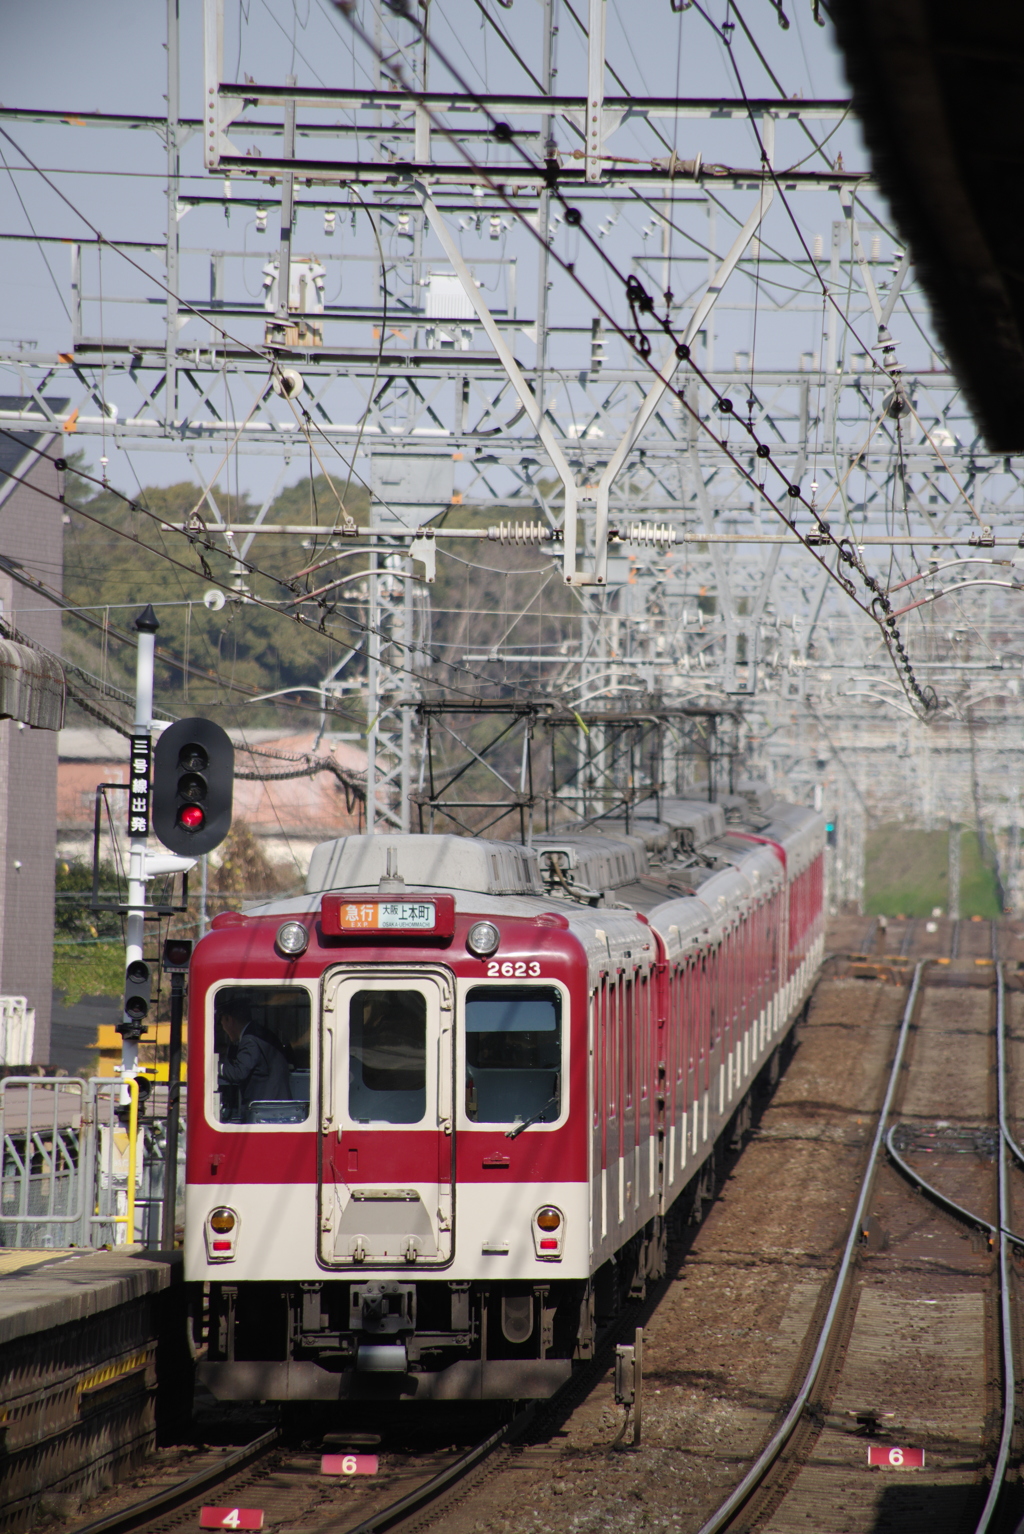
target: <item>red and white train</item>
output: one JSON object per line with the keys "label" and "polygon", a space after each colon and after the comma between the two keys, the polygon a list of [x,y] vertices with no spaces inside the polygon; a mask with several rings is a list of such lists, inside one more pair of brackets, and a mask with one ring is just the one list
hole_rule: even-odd
{"label": "red and white train", "polygon": [[199,1380],[219,1398],[272,1400],[533,1398],[550,1395],[594,1346],[595,1326],[664,1269],[667,1217],[710,1196],[715,1148],[744,1128],[754,1079],[776,1066],[778,1047],[806,1001],[823,953],[823,819],[754,785],[719,803],[662,800],[624,822],[536,839],[532,846],[439,835],[345,837],[315,849],[304,895],[218,916],[193,955],[190,986],[187,1160],[186,1279],[209,1286],[207,1342],[199,1361]]}

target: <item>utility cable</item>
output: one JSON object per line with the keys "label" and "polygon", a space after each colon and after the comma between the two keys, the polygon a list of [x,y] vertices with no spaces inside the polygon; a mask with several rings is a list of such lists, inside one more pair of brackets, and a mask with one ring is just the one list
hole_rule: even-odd
{"label": "utility cable", "polygon": [[[814,544],[802,534],[729,448],[701,418],[682,392],[669,383],[666,387],[677,398],[690,416],[729,458],[738,473],[792,531],[805,548],[879,628],[909,699],[928,717],[938,705],[933,690],[920,686],[880,584],[867,570],[856,547],[848,539],[836,540],[813,506],[803,496],[799,486],[787,485],[789,500],[802,504],[818,524]],[[651,360],[651,342],[642,325],[646,316],[676,345],[676,357],[690,362],[691,370],[702,380],[725,415],[733,412],[732,400],[720,394],[711,381],[692,360],[689,347],[675,336],[668,313],[663,320],[655,313],[654,302],[635,276],[626,278],[584,224],[581,210],[569,204],[558,186],[557,168],[549,168],[548,184],[565,209],[566,223],[579,231],[624,287],[635,329],[628,333],[576,274],[575,264],[564,261],[554,251],[550,254],[657,378],[663,377]],[[492,123],[496,139],[513,145],[526,164],[535,169],[509,125],[499,122],[427,35],[421,23],[410,11],[408,0],[392,0],[391,7],[419,30],[425,46],[430,46],[460,85]],[[403,78],[401,82],[467,162],[518,219],[523,215],[504,189],[439,120],[423,96]],[[337,0],[353,28],[373,52],[376,47],[356,17],[353,0]],[[870,605],[860,602],[851,581],[839,571],[839,562],[854,570],[871,593]],[[793,219],[755,124],[754,127],[763,160]],[[823,543],[834,546],[839,554],[835,570],[816,550]],[[771,461],[771,448],[759,442],[749,430],[758,457]],[[795,228],[811,263],[817,269],[794,219]],[[540,241],[540,232],[523,219],[523,224]],[[754,120],[746,94],[739,82],[752,124]],[[823,291],[841,315],[824,283]],[[770,464],[785,481],[780,468]]]}
{"label": "utility cable", "polygon": [[[117,527],[61,496],[50,493],[9,471],[4,471],[7,477],[85,518],[99,527],[194,576],[195,569],[163,551],[143,542],[138,536]],[[351,643],[328,629],[324,617],[318,624],[296,612],[287,612],[278,604],[247,592],[245,600],[342,644]],[[167,528],[167,519],[141,505],[95,477],[76,468],[76,476],[113,494],[130,509],[141,513]],[[487,685],[493,685],[493,679],[466,666],[444,658],[424,648],[423,653],[434,663]],[[264,570],[250,561],[235,560],[248,573],[260,576],[298,595],[292,582]],[[343,621],[363,634],[372,634],[390,645],[397,643],[390,634],[351,615],[345,615]],[[195,533],[188,540],[226,559],[233,556]],[[214,575],[207,565],[203,572],[205,577],[233,599],[239,594]],[[59,469],[66,460],[51,457],[46,451],[33,445],[30,450]],[[416,669],[388,661],[388,669],[420,679]],[[475,695],[449,681],[445,686],[468,697]],[[18,440],[12,433],[0,427],[0,435]],[[413,648],[403,641],[401,648]]]}
{"label": "utility cable", "polygon": [[[790,521],[775,504],[760,485],[744,470],[735,457],[728,449],[723,441],[716,436],[705,423],[700,422],[701,427],[708,432],[732,461],[739,472],[758,493],[766,499],[778,516],[789,524],[799,540],[823,566],[854,600],[857,600],[850,584],[837,570],[833,571]],[[604,315],[615,330],[624,337],[634,350],[650,367],[652,372],[656,371],[650,361],[650,341],[643,330],[642,322],[637,324],[637,330],[631,335],[626,332],[622,328],[588,290],[575,274],[574,265],[563,261],[556,254],[555,259],[570,275],[581,289]],[[899,663],[906,674],[909,687],[919,703],[927,712],[934,707],[934,702],[929,700],[916,682],[910,662],[898,633],[887,633],[883,627],[882,631],[891,652],[895,646],[894,660],[899,659]],[[591,246],[615,273],[619,281],[623,281],[623,276],[605,252],[601,250],[591,232],[583,226],[582,215],[578,209],[568,205],[557,185],[557,175],[551,178],[553,183],[552,188],[566,209],[566,221],[570,226],[580,228],[583,235]],[[641,303],[641,312],[653,314],[653,303],[634,277],[626,282],[626,295],[632,309],[634,321],[638,320],[636,300]],[[465,159],[481,174],[496,195],[501,196],[516,217],[521,217],[521,211],[513,205],[507,195],[495,185],[491,178],[473,159],[443,126],[441,130],[456,146]],[[869,588],[876,588],[875,602],[878,600],[877,585],[864,569],[855,550],[845,549],[837,543],[840,560],[856,568]],[[428,41],[424,28],[417,18],[410,13],[406,0],[395,0],[392,9],[407,19],[420,32],[425,44],[437,51],[437,45],[432,40]],[[76,212],[102,243],[107,243],[101,234],[55,185],[44,176],[44,179],[64,202]],[[506,125],[495,122],[492,115],[478,99],[477,103],[491,119],[496,131],[495,136],[504,141],[514,141],[514,134]],[[352,5],[342,5],[351,24],[363,38],[370,48],[376,51],[373,43],[354,17]],[[726,411],[731,408],[731,401],[725,401],[694,364],[693,369],[715,396],[720,409]],[[474,96],[468,85],[460,76],[450,61],[440,54],[442,61],[470,97]],[[169,292],[165,284],[161,283],[130,257],[123,252],[119,252],[125,259],[167,292]],[[791,499],[801,500],[814,517],[818,516],[800,494],[799,487],[788,486]],[[5,129],[0,128],[0,133],[13,144],[33,168],[37,168],[28,156]],[[858,601],[857,605],[880,625],[890,622],[888,616],[880,620],[877,614],[873,611],[874,601],[871,610]],[[699,413],[694,411],[681,393],[669,385],[671,390],[695,419],[699,422]],[[661,324],[662,329],[672,338],[671,327],[667,317]],[[422,99],[422,93],[420,93],[420,103],[429,113],[432,119],[436,121],[436,116]],[[820,532],[828,542],[837,542],[830,537],[827,528],[821,528]],[[518,151],[527,164],[531,163],[521,146],[516,145]],[[220,326],[212,326],[223,335],[227,335]],[[182,308],[191,309],[190,305],[182,301]],[[792,215],[783,195],[783,201],[792,219]],[[770,455],[770,449],[765,449],[763,455]],[[246,346],[257,355],[256,348]],[[806,245],[800,234],[801,241],[806,251]],[[757,444],[760,453],[763,445]],[[844,315],[844,322],[849,323]],[[635,339],[639,333],[640,340]],[[792,495],[795,488],[796,496]],[[753,116],[751,112],[751,120],[753,123]],[[757,134],[759,143],[761,137]],[[755,125],[755,135],[757,130]]]}

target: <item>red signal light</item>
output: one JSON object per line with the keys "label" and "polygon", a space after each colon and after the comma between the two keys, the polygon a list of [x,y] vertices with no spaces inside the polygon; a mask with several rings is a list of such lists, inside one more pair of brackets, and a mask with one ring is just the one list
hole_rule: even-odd
{"label": "red signal light", "polygon": [[182,806],[178,813],[177,824],[187,831],[194,832],[201,830],[204,825],[206,817],[202,808],[194,804]]}

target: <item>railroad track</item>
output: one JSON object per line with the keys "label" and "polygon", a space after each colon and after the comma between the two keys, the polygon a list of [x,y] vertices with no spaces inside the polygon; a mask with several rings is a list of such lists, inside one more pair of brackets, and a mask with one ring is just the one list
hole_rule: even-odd
{"label": "railroad track", "polygon": [[[212,1498],[219,1507],[261,1509],[269,1527],[322,1526],[333,1534],[379,1534],[411,1519],[441,1499],[529,1423],[535,1409],[531,1405],[466,1450],[388,1454],[388,1467],[375,1482],[322,1476],[320,1469],[321,1452],[286,1445],[278,1428],[262,1434],[194,1474],[73,1530],[73,1534],[159,1534],[198,1525],[200,1507]],[[324,1452],[346,1447],[361,1435],[329,1434],[328,1439],[339,1438],[341,1445],[325,1441]]]}
{"label": "railroad track", "polygon": [[[414,1453],[387,1449],[378,1481],[344,1485],[319,1475],[319,1454],[293,1450],[267,1435],[247,1449],[248,1461],[202,1471],[202,1486],[180,1483],[119,1513],[75,1530],[73,1534],[122,1534],[144,1528],[154,1534],[196,1526],[199,1501],[265,1507],[268,1523],[284,1530],[329,1530],[331,1534],[380,1534],[401,1524],[404,1534],[444,1521],[468,1495],[486,1501],[489,1479],[517,1460],[520,1439],[536,1445],[545,1439],[549,1416],[552,1425],[565,1419],[607,1365],[613,1335],[592,1370],[581,1371],[558,1397],[531,1410],[532,1422],[517,1417],[463,1452]],[[841,1366],[853,1319],[850,1294],[846,1296],[833,1320],[817,1378]],[[913,991],[899,1030],[901,1059],[913,1053],[915,1012],[925,974],[939,984],[953,972],[921,964],[917,967]],[[796,1430],[804,1432],[812,1449],[817,1427],[812,1415],[820,1410],[818,1383],[797,1411]],[[704,1528],[765,1526],[747,1521],[755,1492],[751,1489],[725,1522],[710,1521]],[[891,1128],[899,1098],[899,1064],[891,1074],[881,1124]],[[793,1478],[807,1458],[791,1435],[780,1479]],[[973,947],[992,930],[973,923],[968,929]],[[850,1228],[856,1235],[850,1269],[860,1254],[863,1222]],[[871,1149],[871,1167],[877,1167],[884,1152],[877,1138]],[[630,1328],[643,1316],[631,1313],[620,1318],[619,1330]],[[775,1502],[779,1488],[768,1479],[760,1482]],[[643,1308],[648,1314],[659,1301],[655,1292]],[[903,1190],[908,1204],[917,1196]]]}
{"label": "railroad track", "polygon": [[[671,1262],[665,1279],[649,1288],[646,1298],[628,1304],[600,1336],[593,1360],[579,1369],[552,1399],[531,1404],[467,1449],[451,1451],[452,1432],[442,1427],[431,1433],[434,1441],[445,1446],[433,1452],[413,1449],[399,1439],[382,1445],[380,1474],[373,1478],[325,1477],[320,1472],[320,1452],[346,1451],[354,1436],[332,1432],[317,1451],[290,1443],[280,1429],[265,1432],[198,1471],[91,1522],[68,1528],[67,1534],[174,1534],[197,1527],[200,1505],[262,1508],[268,1526],[290,1534],[380,1534],[399,1526],[409,1534],[445,1519],[465,1496],[478,1493],[488,1480],[549,1439],[607,1373],[618,1341],[632,1341],[634,1329],[649,1320],[671,1285],[676,1270]],[[726,1177],[738,1157],[733,1151],[718,1171]],[[687,1226],[687,1240],[692,1241],[698,1226]],[[321,1426],[335,1428],[337,1423],[325,1419]]]}
{"label": "railroad track", "polygon": [[328,1433],[317,1452],[287,1444],[279,1427],[261,1434],[247,1444],[223,1454],[197,1472],[99,1518],[69,1530],[67,1534],[168,1534],[197,1526],[201,1506],[211,1501],[228,1508],[260,1508],[269,1528],[300,1529],[305,1534],[322,1527],[324,1534],[381,1534],[400,1525],[407,1534],[433,1523],[453,1500],[503,1469],[516,1444],[531,1428],[534,1441],[540,1441],[580,1403],[613,1363],[616,1342],[628,1339],[656,1307],[669,1278],[653,1286],[646,1299],[630,1303],[599,1336],[593,1360],[580,1368],[552,1398],[525,1406],[483,1439],[458,1453],[448,1448],[451,1433],[437,1432],[447,1446],[437,1451],[407,1451],[399,1444],[386,1450],[381,1475],[373,1480],[326,1477],[320,1471],[321,1452],[357,1452],[360,1434]]}
{"label": "railroad track", "polygon": [[[901,1143],[897,1114],[913,1076],[925,1010],[925,979],[936,991],[968,982],[977,991],[976,979],[923,958],[914,970],[882,1106],[829,1303],[814,1336],[805,1343],[806,1369],[781,1422],[742,1480],[701,1527],[700,1534],[730,1529],[779,1531],[807,1525],[808,1507],[830,1505],[843,1474],[843,1528],[859,1526],[849,1487],[859,1485],[865,1500],[863,1528],[942,1529],[990,1531],[1015,1528],[1019,1510],[1009,1523],[1014,1492],[1006,1478],[1012,1455],[1017,1367],[1013,1343],[1012,1246],[1024,1244],[1010,1229],[1010,1160],[1024,1167],[1024,1154],[1009,1130],[1005,990],[995,922],[980,930],[972,923],[970,948],[987,937],[991,956],[974,964],[992,963],[991,1028],[986,1043],[994,1046],[996,1065],[990,1129],[970,1133],[990,1136],[981,1149],[992,1152],[991,1207],[985,1210],[976,1169],[976,1144],[962,1160],[968,1191],[962,1203],[936,1189]],[[984,1235],[994,1254],[985,1260],[991,1300],[988,1375],[999,1381],[997,1400],[978,1399],[979,1419],[989,1417],[984,1453],[971,1488],[964,1492],[962,1514],[947,1522],[934,1508],[914,1501],[915,1492],[903,1482],[904,1511],[891,1522],[875,1519],[879,1483],[836,1470],[836,1440],[829,1416],[850,1362],[863,1390],[864,1344],[856,1358],[851,1350],[859,1302],[864,1294],[864,1260],[872,1236],[873,1216],[880,1204],[879,1173],[888,1160],[907,1180],[902,1193],[885,1188],[889,1218],[901,1197],[905,1215],[925,1195],[943,1211],[935,1217],[948,1231],[950,1218]],[[872,1411],[870,1399],[858,1420],[861,1446],[887,1440],[880,1418],[884,1386]],[[825,1430],[833,1434],[815,1461],[816,1446]],[[877,1302],[880,1265],[875,1266],[871,1295]],[[918,1219],[918,1240],[928,1236]],[[961,935],[953,925],[950,947]]]}

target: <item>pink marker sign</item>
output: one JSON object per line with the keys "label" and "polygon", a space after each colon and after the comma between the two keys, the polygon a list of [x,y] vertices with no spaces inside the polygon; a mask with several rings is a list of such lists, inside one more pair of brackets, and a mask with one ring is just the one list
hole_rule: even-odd
{"label": "pink marker sign", "polygon": [[207,1529],[248,1530],[262,1530],[264,1522],[264,1510],[250,1508],[202,1506],[200,1516],[200,1527]]}
{"label": "pink marker sign", "polygon": [[923,1469],[925,1464],[925,1455],[923,1449],[907,1447],[872,1445],[868,1447],[868,1467],[903,1469]]}
{"label": "pink marker sign", "polygon": [[349,1453],[347,1454],[324,1454],[321,1459],[321,1473],[325,1475],[375,1475],[378,1470],[378,1455]]}

